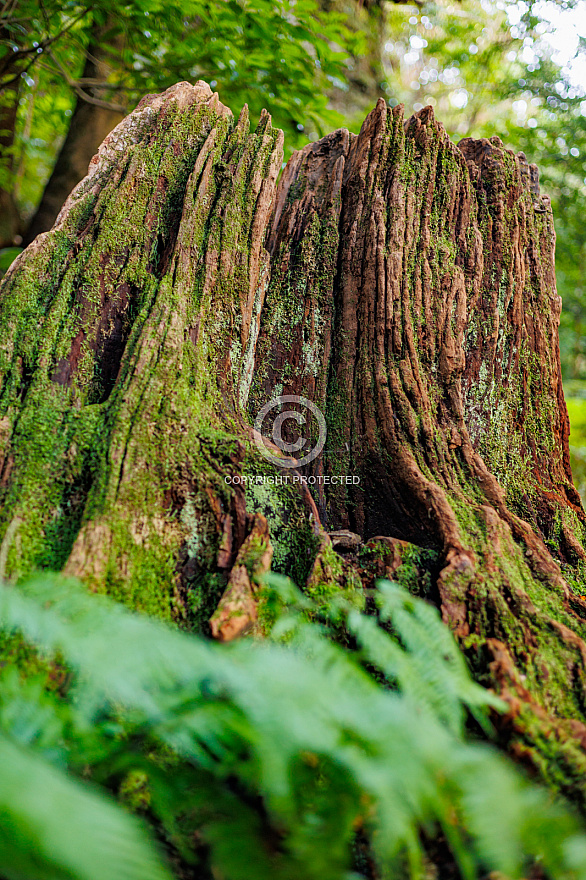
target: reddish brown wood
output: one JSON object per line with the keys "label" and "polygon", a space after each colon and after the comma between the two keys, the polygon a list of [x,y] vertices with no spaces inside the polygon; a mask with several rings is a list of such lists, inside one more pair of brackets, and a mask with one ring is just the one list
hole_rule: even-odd
{"label": "reddish brown wood", "polygon": [[[555,289],[553,220],[547,197],[540,195],[535,168],[494,139],[453,144],[427,107],[408,120],[380,100],[357,136],[341,130],[293,155],[276,186],[283,142],[265,113],[252,133],[245,110],[237,120],[201,82],[146,99],[105,141],[85,180],[72,193],[51,232],[38,237],[9,272],[0,290],[0,573],[14,579],[39,566],[66,570],[134,606],[205,629],[218,602],[213,631],[226,638],[255,623],[254,569],[272,565],[311,590],[320,578],[344,588],[358,578],[368,588],[377,574],[401,579],[436,603],[459,639],[479,680],[501,692],[511,707],[501,726],[502,743],[556,786],[583,803],[585,771],[586,639],[584,588],[584,514],[568,468],[568,417],[562,391],[557,333],[561,305]],[[283,394],[303,395],[322,410],[328,427],[325,451],[304,468],[286,456],[271,466],[258,451],[253,424],[262,405]],[[376,570],[365,565],[360,546],[375,538],[380,552]],[[243,486],[243,480],[287,475],[292,485]],[[350,483],[324,482],[335,475],[350,476]],[[300,478],[317,479],[310,491]],[[313,442],[315,425],[303,428]]]}

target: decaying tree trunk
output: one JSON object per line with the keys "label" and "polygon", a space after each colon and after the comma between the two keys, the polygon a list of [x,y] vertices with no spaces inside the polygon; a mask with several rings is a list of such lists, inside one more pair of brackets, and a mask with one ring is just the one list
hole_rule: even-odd
{"label": "decaying tree trunk", "polygon": [[[0,400],[1,574],[14,580],[37,567],[66,571],[140,609],[179,620],[227,639],[250,628],[256,615],[254,575],[271,565],[312,590],[325,582],[371,584],[373,575],[390,574],[436,602],[464,648],[478,679],[507,698],[511,710],[500,726],[503,743],[551,784],[586,805],[586,604],[584,600],[585,516],[569,471],[567,414],[562,391],[557,334],[561,302],[555,291],[553,222],[548,200],[539,193],[536,169],[494,139],[452,144],[428,107],[404,123],[401,110],[379,101],[357,137],[341,130],[293,155],[276,186],[283,141],[266,114],[251,134],[245,109],[237,122],[205,84],[182,84],[146,100],[106,138],[86,177],[72,193],[51,232],[39,236],[7,273],[0,294]],[[304,466],[302,450],[315,446],[316,422],[294,402],[280,417],[266,406],[282,395],[301,395],[323,412],[327,429],[323,451]],[[276,426],[277,445],[260,441],[272,431],[256,419],[263,406]]]}

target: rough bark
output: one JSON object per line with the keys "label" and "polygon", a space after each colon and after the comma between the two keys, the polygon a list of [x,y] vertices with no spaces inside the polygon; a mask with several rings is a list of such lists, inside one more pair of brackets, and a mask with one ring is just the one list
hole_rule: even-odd
{"label": "rough bark", "polygon": [[[0,409],[1,573],[15,579],[38,567],[61,569],[141,609],[207,629],[223,639],[255,628],[255,574],[271,564],[309,590],[369,586],[376,575],[391,575],[435,601],[459,639],[478,678],[508,699],[511,711],[500,723],[503,743],[551,784],[584,805],[586,793],[584,515],[569,469],[567,414],[563,397],[557,336],[560,302],[555,289],[553,220],[548,200],[539,193],[536,168],[494,139],[453,144],[428,107],[404,123],[401,110],[379,102],[357,136],[341,130],[293,155],[276,188],[283,142],[265,114],[252,134],[244,110],[237,122],[204,83],[179,85],[145,101],[107,137],[82,184],[69,197],[52,231],[38,237],[9,271],[0,292]],[[268,442],[281,461],[271,464],[258,450],[253,422],[262,406],[286,394],[302,395],[323,410],[328,428],[325,451],[302,469]],[[236,482],[242,476],[274,478],[275,485]],[[322,478],[352,474],[355,483],[333,485]],[[283,432],[293,447],[298,434]]]}

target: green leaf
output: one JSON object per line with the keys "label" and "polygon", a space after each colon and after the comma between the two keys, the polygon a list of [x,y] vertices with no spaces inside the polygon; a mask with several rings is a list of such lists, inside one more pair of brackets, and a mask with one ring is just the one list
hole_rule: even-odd
{"label": "green leaf", "polygon": [[141,824],[102,794],[56,770],[36,755],[0,736],[0,863],[3,875],[9,880],[69,880],[73,877],[77,880],[171,880],[171,874],[162,864]]}

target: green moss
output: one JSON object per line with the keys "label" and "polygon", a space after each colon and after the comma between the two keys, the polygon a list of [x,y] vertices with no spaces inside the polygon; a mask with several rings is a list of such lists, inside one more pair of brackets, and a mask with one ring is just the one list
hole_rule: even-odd
{"label": "green moss", "polygon": [[530,706],[521,704],[515,722],[515,731],[511,742],[506,743],[527,764],[533,765],[542,780],[551,791],[569,798],[584,810],[586,800],[584,789],[584,779],[586,772],[586,758],[581,748],[562,725],[557,729],[553,724],[547,725],[535,715]]}
{"label": "green moss", "polygon": [[432,598],[433,583],[432,578],[432,572],[437,566],[437,551],[408,544],[403,553],[401,563],[392,578],[411,593],[428,599]]}
{"label": "green moss", "polygon": [[341,581],[344,574],[344,568],[340,557],[328,542],[324,542],[321,546],[314,570],[306,586],[305,591],[318,605],[338,594],[342,588]]}
{"label": "green moss", "polygon": [[42,652],[28,644],[19,633],[10,634],[2,633],[0,637],[0,676],[4,671],[11,675],[15,669],[21,678],[39,682],[43,689],[59,693],[66,686],[69,679],[69,675],[64,668],[59,656],[50,658],[43,656]]}
{"label": "green moss", "polygon": [[273,547],[272,569],[277,573],[289,575],[294,582],[301,585],[305,583],[309,574],[319,542],[315,535],[307,510],[298,486],[290,482],[285,482],[291,475],[283,472],[257,456],[252,455],[243,463],[242,476],[247,480],[245,493],[247,510],[252,513],[259,513],[266,517]]}
{"label": "green moss", "polygon": [[217,607],[221,597],[227,586],[228,579],[226,574],[219,572],[213,572],[202,570],[186,582],[187,600],[187,621],[191,630],[198,633],[209,635],[209,621]]}
{"label": "green moss", "polygon": [[142,813],[148,811],[151,801],[151,795],[147,773],[143,770],[135,769],[127,773],[121,783],[119,789],[119,800],[131,813]]}
{"label": "green moss", "polygon": [[[273,162],[277,135],[265,121],[255,134],[201,105],[165,111],[148,123],[111,163],[103,162],[90,183],[99,193],[80,190],[63,229],[50,233],[42,250],[23,259],[20,269],[4,284],[0,309],[0,408],[2,446],[10,463],[10,478],[0,494],[0,554],[7,576],[16,579],[37,568],[61,569],[70,556],[93,589],[105,591],[136,608],[167,618],[177,613],[178,561],[186,556],[200,584],[215,564],[218,525],[209,497],[228,504],[230,494],[220,474],[235,453],[240,430],[229,413],[233,382],[218,386],[216,362],[226,351],[226,341],[238,335],[240,307],[248,296],[250,228],[254,220],[255,200],[248,197],[254,176]],[[103,376],[101,349],[115,330],[121,337],[119,375]],[[197,585],[186,579],[190,604],[202,610]],[[188,263],[172,255],[175,236],[178,252],[197,255]],[[233,375],[240,374],[241,351],[232,351]],[[91,233],[78,236],[90,224]]]}
{"label": "green moss", "polygon": [[[537,701],[555,716],[582,719],[585,707],[585,697],[580,685],[568,687],[568,671],[578,660],[575,646],[568,641],[554,637],[550,621],[556,621],[585,637],[586,631],[564,608],[561,591],[550,583],[537,579],[531,569],[525,548],[514,541],[507,527],[501,524],[498,535],[488,535],[482,510],[466,503],[457,503],[450,499],[461,527],[463,544],[473,549],[477,556],[473,581],[474,601],[474,652],[482,652],[481,646],[488,636],[496,638],[507,646],[523,684]],[[454,572],[451,584],[443,582],[442,590],[453,590],[455,599],[459,602],[469,589],[466,579]],[[527,651],[527,639],[531,638],[531,652]]]}

